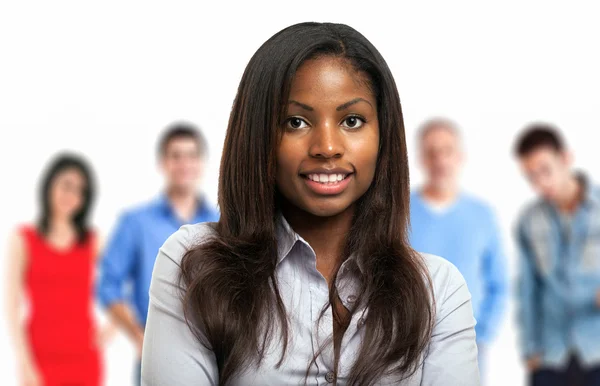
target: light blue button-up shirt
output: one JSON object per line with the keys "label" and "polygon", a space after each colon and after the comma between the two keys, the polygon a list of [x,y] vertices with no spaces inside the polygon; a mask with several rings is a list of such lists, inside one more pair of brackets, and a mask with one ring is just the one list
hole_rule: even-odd
{"label": "light blue button-up shirt", "polygon": [[[189,247],[215,233],[211,224],[199,224],[183,227],[165,242],[157,258],[150,290],[150,306],[143,347],[142,370],[142,385],[150,386],[218,385],[218,370],[214,353],[199,343],[186,324],[180,299],[179,275],[181,258]],[[277,368],[281,352],[277,346],[269,349],[265,359],[259,368],[251,367],[230,381],[230,386],[277,385],[303,385],[308,365],[318,349],[333,333],[333,318],[329,306],[318,324],[320,313],[329,300],[328,284],[316,268],[316,256],[310,245],[292,230],[284,218],[280,217],[278,224],[278,262],[276,273],[282,299],[287,310],[290,329],[290,340],[284,362]],[[471,297],[464,280],[456,268],[444,259],[431,255],[422,255],[431,276],[435,299],[435,323],[431,340],[421,365],[413,376],[403,380],[390,376],[379,381],[378,385],[431,386],[475,386],[480,384],[477,363],[477,350],[475,342],[475,322],[470,301]],[[359,307],[342,339],[338,372],[334,373],[333,346],[327,345],[308,372],[307,385],[328,385],[337,380],[337,385],[345,385],[365,332],[361,319],[369,310]],[[341,266],[336,284],[342,303],[349,309],[360,289],[355,260],[349,259]],[[274,346],[280,343],[277,339],[273,339]]]}
{"label": "light blue button-up shirt", "polygon": [[541,355],[544,365],[550,367],[565,366],[571,354],[577,354],[581,362],[588,365],[600,365],[600,308],[596,303],[596,295],[600,288],[600,188],[587,185],[583,201],[571,218],[563,218],[555,206],[544,200],[539,200],[528,207],[521,216],[517,229],[517,238],[520,254],[520,273],[518,293],[518,314],[523,356],[527,358],[535,354]]}
{"label": "light blue button-up shirt", "polygon": [[[130,303],[139,323],[143,326],[146,322],[149,300],[148,292],[155,260],[159,249],[168,237],[179,229],[183,223],[177,216],[165,194],[149,203],[126,212],[122,215],[103,254],[100,266],[100,277],[97,287],[98,297],[103,306],[108,307],[114,303],[124,301]],[[218,213],[202,202],[199,206],[191,223],[214,221],[218,220]]]}

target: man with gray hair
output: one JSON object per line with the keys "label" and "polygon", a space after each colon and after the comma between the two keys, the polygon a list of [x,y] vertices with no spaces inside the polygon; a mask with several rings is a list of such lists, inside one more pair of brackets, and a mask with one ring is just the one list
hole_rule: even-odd
{"label": "man with gray hair", "polygon": [[425,122],[419,130],[418,139],[420,161],[425,173],[425,184],[411,193],[411,228],[410,240],[412,247],[418,251],[442,256],[454,264],[464,276],[472,296],[473,311],[477,322],[476,329],[480,370],[485,365],[484,356],[487,347],[497,333],[506,304],[508,288],[508,281],[500,235],[492,209],[484,202],[462,191],[459,186],[459,174],[464,160],[459,130],[453,122],[444,118],[435,118]]}

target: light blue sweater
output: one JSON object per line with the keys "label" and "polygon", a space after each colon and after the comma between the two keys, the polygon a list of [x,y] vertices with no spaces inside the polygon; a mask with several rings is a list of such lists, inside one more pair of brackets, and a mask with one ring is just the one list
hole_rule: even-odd
{"label": "light blue sweater", "polygon": [[508,278],[505,258],[500,240],[500,235],[493,212],[489,206],[477,199],[466,194],[460,194],[457,199],[451,206],[440,211],[435,210],[424,200],[419,192],[412,192],[411,197],[411,224],[410,241],[413,248],[420,252],[433,254],[444,257],[456,266],[464,277],[472,296],[473,311],[477,321],[476,330],[478,343],[487,343],[496,335],[504,312],[508,295]]}

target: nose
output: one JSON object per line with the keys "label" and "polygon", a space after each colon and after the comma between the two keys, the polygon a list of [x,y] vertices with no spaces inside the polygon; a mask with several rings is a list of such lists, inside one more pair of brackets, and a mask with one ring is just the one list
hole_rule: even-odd
{"label": "nose", "polygon": [[311,144],[309,150],[310,157],[325,159],[334,158],[340,158],[344,153],[345,148],[343,135],[340,129],[336,123],[327,121],[317,127],[312,132]]}

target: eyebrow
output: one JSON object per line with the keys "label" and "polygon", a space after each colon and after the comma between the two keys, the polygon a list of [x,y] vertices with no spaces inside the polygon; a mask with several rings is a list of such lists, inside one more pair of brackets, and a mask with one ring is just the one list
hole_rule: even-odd
{"label": "eyebrow", "polygon": [[363,101],[367,103],[372,107],[373,107],[371,103],[367,100],[363,98],[358,97],[337,107],[336,110],[336,111],[340,111],[345,109],[359,102]]}
{"label": "eyebrow", "polygon": [[[354,99],[336,107],[336,111],[340,111],[345,109],[357,103],[362,101],[367,103],[372,107],[373,107],[371,103],[367,100],[363,98],[359,97],[358,97]],[[290,100],[288,104],[294,104],[308,111],[314,111],[314,108],[310,106],[300,102],[294,100]]]}
{"label": "eyebrow", "polygon": [[294,100],[290,100],[289,103],[289,104],[293,104],[297,105],[302,108],[309,111],[313,111],[314,109],[314,108],[310,106],[299,102]]}

